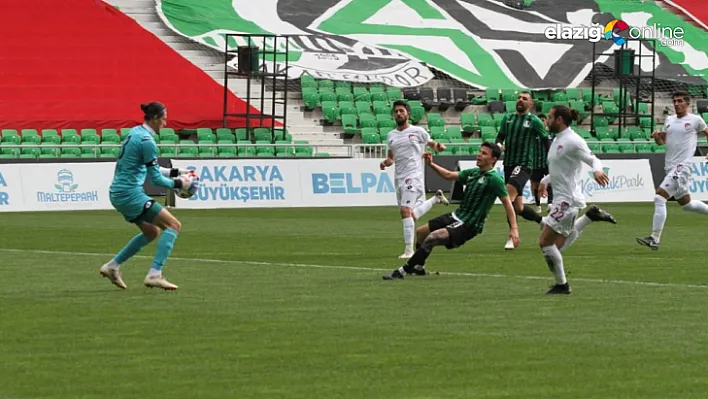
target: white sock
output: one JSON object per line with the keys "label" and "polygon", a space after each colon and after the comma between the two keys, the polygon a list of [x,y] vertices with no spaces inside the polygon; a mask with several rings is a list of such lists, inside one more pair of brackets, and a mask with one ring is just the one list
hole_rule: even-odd
{"label": "white sock", "polygon": [[161,270],[159,270],[151,268],[149,271],[148,276],[149,277],[160,277],[161,275]]}
{"label": "white sock", "polygon": [[687,204],[681,207],[685,211],[694,212],[702,214],[708,214],[708,205],[700,201],[696,200],[692,200]]}
{"label": "white sock", "polygon": [[658,243],[660,240],[663,228],[667,217],[666,208],[666,204],[667,200],[659,195],[655,195],[654,199],[655,205],[655,211],[653,219],[653,224],[652,233],[651,237]]}
{"label": "white sock", "polygon": [[574,229],[572,233],[567,237],[564,244],[560,249],[561,253],[568,248],[578,239],[585,227],[586,227],[593,222],[586,216],[584,215],[577,219],[574,225]]}
{"label": "white sock", "polygon": [[419,219],[432,209],[431,208],[436,204],[440,202],[437,196],[434,196],[429,199],[423,202],[417,207],[413,210],[413,214],[416,219]]}
{"label": "white sock", "polygon": [[112,270],[116,270],[119,269],[120,265],[114,260],[116,259],[112,259],[106,264],[108,268]]}
{"label": "white sock", "polygon": [[407,248],[405,249],[412,248],[415,238],[415,223],[413,218],[409,217],[402,220],[403,224],[403,228],[404,242]]}
{"label": "white sock", "polygon": [[555,245],[550,246],[542,247],[542,251],[548,265],[554,275],[556,280],[556,284],[566,284],[567,282],[564,270],[563,261],[561,253]]}

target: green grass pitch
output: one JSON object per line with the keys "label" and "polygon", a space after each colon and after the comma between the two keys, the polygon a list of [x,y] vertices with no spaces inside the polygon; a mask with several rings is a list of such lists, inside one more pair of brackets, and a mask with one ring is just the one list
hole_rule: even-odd
{"label": "green grass pitch", "polygon": [[[495,398],[705,398],[708,391],[708,339],[706,249],[707,218],[683,212],[672,202],[660,251],[654,252],[635,243],[635,237],[649,235],[654,204],[602,205],[617,217],[619,225],[594,223],[564,255],[573,295],[560,297],[543,296],[552,279],[538,247],[539,226],[521,220],[521,247],[505,253],[507,225],[502,209],[496,206],[483,233],[458,251],[435,248],[427,267],[441,274],[386,282],[380,276],[400,265],[402,226],[396,208],[319,209],[173,210],[184,226],[163,273],[181,288],[176,292],[153,291],[141,286],[155,249],[153,244],[121,268],[129,290],[121,291],[98,275],[98,269],[138,231],[114,212],[6,213],[0,216],[0,399],[59,398],[237,398],[329,399]],[[431,218],[455,208],[436,206],[425,218]]]}

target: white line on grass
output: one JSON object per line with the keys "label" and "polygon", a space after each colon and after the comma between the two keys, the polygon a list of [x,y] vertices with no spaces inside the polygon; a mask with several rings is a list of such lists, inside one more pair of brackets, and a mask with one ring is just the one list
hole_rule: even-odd
{"label": "white line on grass", "polygon": [[[168,261],[173,261],[228,264],[239,264],[265,266],[280,266],[306,268],[351,270],[364,271],[390,271],[394,268],[380,268],[336,265],[324,265],[259,261],[227,260],[214,259],[170,257]],[[592,283],[617,284],[643,286],[662,287],[697,288],[708,289],[708,285],[651,282],[624,280],[583,278],[573,278],[573,281],[578,281]],[[77,252],[0,248],[0,252],[45,254],[52,255],[79,256],[108,257],[114,256],[114,254],[102,253]],[[453,272],[440,272],[441,275],[461,276],[483,278],[501,278],[531,280],[549,280],[549,277],[520,275],[495,274],[485,273]],[[138,255],[134,258],[139,258],[152,259],[152,256],[144,256]]]}

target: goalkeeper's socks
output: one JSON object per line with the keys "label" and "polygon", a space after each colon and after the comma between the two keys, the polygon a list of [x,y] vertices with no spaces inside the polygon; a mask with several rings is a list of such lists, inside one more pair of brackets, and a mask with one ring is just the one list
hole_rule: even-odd
{"label": "goalkeeper's socks", "polygon": [[150,271],[150,275],[161,275],[161,271],[172,250],[179,233],[175,230],[167,228],[162,233],[158,242],[155,256]]}
{"label": "goalkeeper's socks", "polygon": [[142,232],[133,237],[120,251],[111,262],[108,263],[108,267],[112,269],[116,269],[122,264],[142,250],[146,246],[150,243],[148,239]]}

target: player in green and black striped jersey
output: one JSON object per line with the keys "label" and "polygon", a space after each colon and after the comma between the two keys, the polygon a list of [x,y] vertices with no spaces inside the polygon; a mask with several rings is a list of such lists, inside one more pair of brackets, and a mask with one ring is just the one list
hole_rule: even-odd
{"label": "player in green and black striped jersey", "polygon": [[[541,204],[541,197],[539,194],[538,189],[541,179],[549,173],[547,160],[548,154],[546,146],[546,139],[539,139],[536,143],[536,154],[535,161],[530,180],[531,182],[531,189],[536,205],[536,213],[542,213]],[[552,191],[549,186],[548,193],[548,204],[552,204]],[[538,117],[546,125],[547,117],[543,114],[539,114]],[[552,141],[552,137],[549,133],[549,140]]]}
{"label": "player in green and black striped jersey", "polygon": [[385,280],[402,279],[406,274],[423,275],[428,274],[424,267],[426,260],[435,246],[445,245],[449,249],[457,248],[481,233],[489,213],[497,197],[501,200],[505,208],[510,224],[509,240],[518,246],[518,229],[514,210],[502,177],[493,168],[501,153],[500,147],[486,141],[482,146],[477,156],[477,168],[469,169],[458,172],[453,172],[439,166],[432,162],[432,156],[429,152],[424,155],[426,162],[435,172],[445,179],[451,181],[457,180],[465,186],[462,201],[458,209],[452,213],[447,214],[431,220],[425,225],[417,228],[418,248],[414,254],[405,265],[384,276]]}
{"label": "player in green and black striped jersey", "polygon": [[[519,94],[516,104],[516,113],[505,115],[502,120],[496,140],[497,145],[504,151],[504,169],[506,186],[517,213],[525,219],[541,223],[542,217],[531,207],[524,204],[523,199],[523,191],[530,178],[534,165],[538,140],[543,140],[548,149],[550,145],[544,123],[534,114],[529,111],[534,105],[531,93],[523,91]],[[510,250],[515,248],[511,241],[507,241],[505,249]]]}

